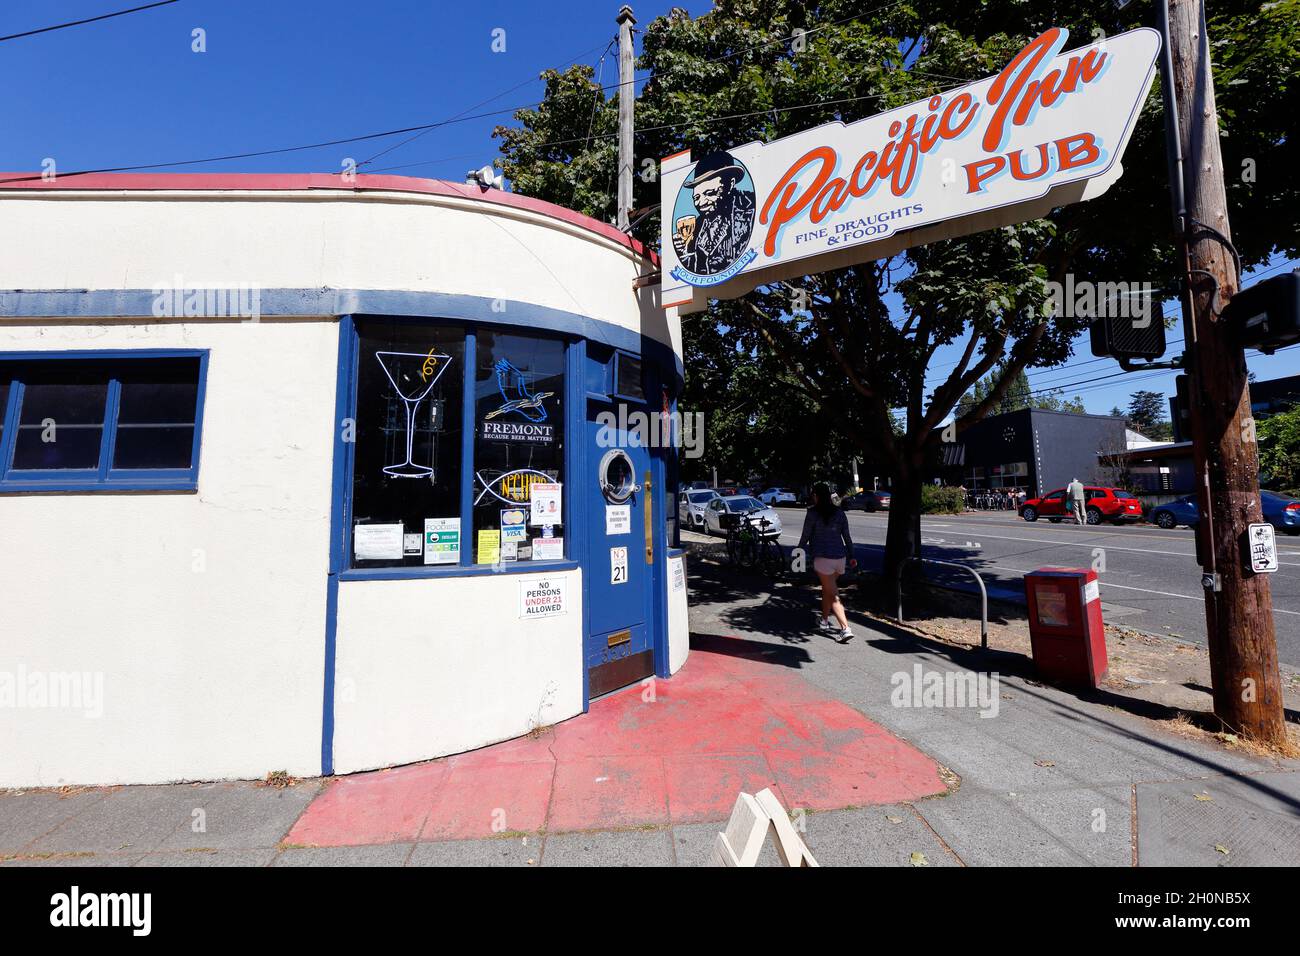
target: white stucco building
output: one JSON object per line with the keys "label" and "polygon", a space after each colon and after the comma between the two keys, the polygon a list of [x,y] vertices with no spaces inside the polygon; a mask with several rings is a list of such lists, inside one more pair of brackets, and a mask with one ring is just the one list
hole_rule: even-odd
{"label": "white stucco building", "polygon": [[599,692],[680,668],[687,654],[685,566],[672,546],[676,453],[647,435],[601,429],[600,414],[626,406],[655,418],[675,409],[681,378],[680,327],[658,307],[654,258],[614,228],[549,204],[474,186],[388,176],[95,175],[2,185],[0,193],[0,580],[0,787],[130,783],[352,772],[465,751],[580,714]]}

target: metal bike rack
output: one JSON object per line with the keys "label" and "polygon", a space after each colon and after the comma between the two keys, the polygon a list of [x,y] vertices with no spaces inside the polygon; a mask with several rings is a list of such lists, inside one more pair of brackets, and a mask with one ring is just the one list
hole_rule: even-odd
{"label": "metal bike rack", "polygon": [[988,650],[988,604],[987,591],[980,575],[968,565],[922,557],[912,556],[900,563],[895,579],[896,606],[897,606],[896,623],[903,623],[902,574],[907,564],[914,561],[956,568],[969,572],[978,584],[981,596],[981,650]]}

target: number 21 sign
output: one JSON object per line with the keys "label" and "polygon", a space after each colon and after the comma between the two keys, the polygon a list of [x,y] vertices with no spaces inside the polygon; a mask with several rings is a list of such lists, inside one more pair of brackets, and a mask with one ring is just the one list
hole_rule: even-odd
{"label": "number 21 sign", "polygon": [[614,547],[610,549],[611,571],[611,584],[622,584],[628,582],[628,550],[626,546]]}

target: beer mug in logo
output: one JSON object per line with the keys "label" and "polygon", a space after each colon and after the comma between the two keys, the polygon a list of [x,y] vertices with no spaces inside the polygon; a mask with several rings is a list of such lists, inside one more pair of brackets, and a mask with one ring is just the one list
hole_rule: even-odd
{"label": "beer mug in logo", "polygon": [[[753,230],[756,208],[754,185],[742,163],[726,152],[714,152],[699,160],[679,189],[674,206],[672,243],[684,271],[697,277],[725,275],[727,279],[755,257],[748,247]],[[728,272],[743,256],[746,260],[734,270]]]}
{"label": "beer mug in logo", "polygon": [[689,249],[694,237],[697,218],[696,216],[683,216],[676,220],[676,230],[681,241],[681,247],[684,249]]}

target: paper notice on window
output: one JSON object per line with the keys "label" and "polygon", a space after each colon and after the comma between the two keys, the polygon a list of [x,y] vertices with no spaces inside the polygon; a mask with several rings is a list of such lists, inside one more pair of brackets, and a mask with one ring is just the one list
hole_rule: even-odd
{"label": "paper notice on window", "polygon": [[483,565],[490,565],[500,563],[500,549],[501,537],[499,529],[482,529],[478,531],[477,546],[477,553],[476,564]]}
{"label": "paper notice on window", "polygon": [[354,552],[356,560],[390,560],[403,558],[404,533],[403,524],[358,524],[354,526]]}
{"label": "paper notice on window", "polygon": [[607,505],[605,510],[606,518],[606,536],[631,534],[631,520],[630,505]]}
{"label": "paper notice on window", "polygon": [[564,556],[564,538],[535,538],[532,542],[532,552],[533,560],[562,560]]}
{"label": "paper notice on window", "polygon": [[529,525],[540,526],[562,524],[561,499],[561,484],[555,483],[537,482],[529,486],[531,512]]}
{"label": "paper notice on window", "polygon": [[460,518],[446,518],[424,519],[424,561],[425,565],[436,564],[458,564],[460,559]]}

